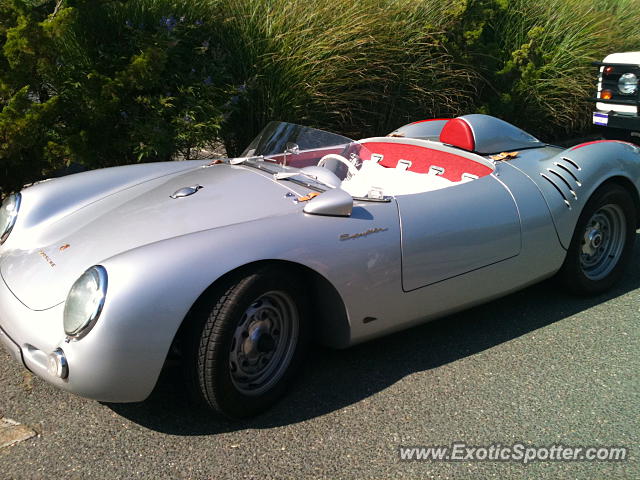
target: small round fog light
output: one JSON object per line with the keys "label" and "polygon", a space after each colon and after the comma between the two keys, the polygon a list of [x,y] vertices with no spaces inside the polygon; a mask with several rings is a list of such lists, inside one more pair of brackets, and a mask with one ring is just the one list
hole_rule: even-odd
{"label": "small round fog light", "polygon": [[68,364],[64,353],[62,349],[58,348],[48,356],[48,371],[51,375],[56,376],[62,379],[66,379],[68,376]]}

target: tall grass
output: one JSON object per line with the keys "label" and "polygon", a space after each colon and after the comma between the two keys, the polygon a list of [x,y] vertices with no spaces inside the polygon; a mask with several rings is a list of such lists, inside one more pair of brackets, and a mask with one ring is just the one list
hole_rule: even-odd
{"label": "tall grass", "polygon": [[447,28],[449,20],[435,0],[423,0],[411,3],[397,0],[365,0],[356,3],[331,0],[312,0],[305,2],[289,2],[274,0],[221,0],[216,3],[220,29],[217,40],[232,59],[229,68],[236,84],[241,88],[231,107],[225,130],[225,140],[230,151],[241,150],[267,121],[276,118],[328,128],[355,136],[388,131],[407,120],[435,115],[455,115],[471,104],[474,92],[473,75],[457,66],[438,38]]}
{"label": "tall grass", "polygon": [[553,138],[585,130],[590,122],[590,112],[593,107],[585,98],[594,95],[597,70],[590,64],[610,53],[640,48],[640,37],[634,25],[640,17],[640,3],[636,0],[602,0],[591,3],[581,0],[548,0],[544,2],[532,2],[528,0],[512,0],[508,7],[492,26],[499,46],[498,50],[503,56],[503,67],[495,76],[496,98],[489,100],[494,112],[545,137]]}
{"label": "tall grass", "polygon": [[[354,3],[341,0],[312,0],[301,2],[278,0],[212,0],[209,4],[216,43],[228,54],[231,99],[222,133],[230,153],[240,151],[265,123],[275,118],[332,129],[353,136],[384,133],[408,121],[421,118],[455,115],[482,110],[503,117],[548,139],[587,129],[592,105],[583,99],[593,94],[596,70],[589,64],[611,52],[640,49],[640,34],[635,25],[640,15],[639,0],[549,0],[545,2],[485,0],[453,1],[447,4],[437,0],[363,0]],[[487,55],[493,55],[490,72],[484,66]],[[475,43],[468,40],[479,34]]]}
{"label": "tall grass", "polygon": [[614,52],[635,51],[640,50],[640,30],[637,25],[640,20],[640,1],[636,0],[594,0],[593,7],[596,13],[605,16],[605,30],[601,33],[606,41],[607,46]]}

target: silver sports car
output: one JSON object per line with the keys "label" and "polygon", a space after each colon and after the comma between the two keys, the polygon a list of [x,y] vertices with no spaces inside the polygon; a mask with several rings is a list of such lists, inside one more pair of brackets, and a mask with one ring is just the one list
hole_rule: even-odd
{"label": "silver sports car", "polygon": [[87,172],[39,183],[5,199],[0,214],[0,342],[29,370],[54,385],[82,396],[108,402],[137,402],[149,396],[169,355],[181,357],[187,384],[199,400],[224,415],[240,417],[259,413],[277,400],[295,375],[310,341],[342,348],[496,298],[554,275],[573,292],[589,294],[606,290],[619,278],[631,252],[640,215],[640,148],[618,141],[589,142],[566,150],[547,145],[512,125],[486,115],[469,115],[453,119],[416,122],[385,136],[354,141],[335,134],[286,123],[270,123],[239,158],[134,165]]}

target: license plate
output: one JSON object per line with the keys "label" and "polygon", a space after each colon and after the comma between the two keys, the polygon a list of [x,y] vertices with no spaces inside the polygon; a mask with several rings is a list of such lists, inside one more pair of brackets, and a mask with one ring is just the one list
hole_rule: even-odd
{"label": "license plate", "polygon": [[593,113],[593,124],[597,125],[606,126],[608,125],[608,114],[600,113]]}

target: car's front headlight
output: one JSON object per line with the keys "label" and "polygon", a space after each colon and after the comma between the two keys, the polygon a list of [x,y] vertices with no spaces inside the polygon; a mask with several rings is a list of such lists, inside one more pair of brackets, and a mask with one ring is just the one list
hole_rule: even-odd
{"label": "car's front headlight", "polygon": [[618,84],[618,89],[622,94],[629,95],[637,93],[638,89],[638,77],[633,73],[624,73],[620,78]]}
{"label": "car's front headlight", "polygon": [[66,300],[64,311],[64,327],[65,333],[71,337],[80,338],[87,334],[93,327],[97,321],[103,309],[106,297],[108,281],[106,269],[102,266],[98,265],[90,268],[81,276],[76,281],[70,290]]}
{"label": "car's front headlight", "polygon": [[5,199],[0,208],[0,245],[4,243],[9,236],[15,224],[21,204],[21,194],[12,194]]}

